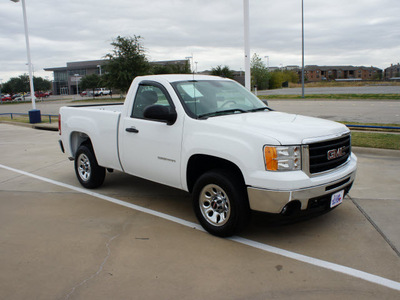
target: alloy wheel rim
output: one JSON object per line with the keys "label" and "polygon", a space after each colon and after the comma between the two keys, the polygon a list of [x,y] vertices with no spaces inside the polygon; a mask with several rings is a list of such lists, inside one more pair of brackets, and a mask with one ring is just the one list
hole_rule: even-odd
{"label": "alloy wheel rim", "polygon": [[214,226],[218,227],[222,226],[228,222],[231,212],[229,199],[227,195],[223,189],[217,185],[213,184],[205,185],[200,194],[199,204],[200,210],[203,216],[208,223]]}
{"label": "alloy wheel rim", "polygon": [[89,158],[84,154],[83,153],[79,155],[78,160],[78,171],[80,178],[84,181],[88,181],[91,175],[91,167]]}

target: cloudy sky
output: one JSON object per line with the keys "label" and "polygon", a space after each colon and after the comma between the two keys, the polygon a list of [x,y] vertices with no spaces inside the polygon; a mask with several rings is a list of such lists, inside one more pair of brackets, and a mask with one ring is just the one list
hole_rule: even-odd
{"label": "cloudy sky", "polygon": [[[142,43],[146,49],[149,60],[173,60],[193,56],[199,71],[226,64],[232,69],[239,70],[244,68],[243,0],[30,0],[26,0],[31,53],[35,76],[48,76],[52,80],[52,72],[44,72],[42,68],[66,66],[66,62],[100,59],[112,51],[111,41],[118,36],[130,36],[139,35],[143,37]],[[305,65],[354,65],[375,66],[383,69],[400,61],[400,0],[338,0],[332,1],[304,0],[305,36]],[[256,53],[263,58],[269,56],[269,66],[301,65],[301,0],[250,0],[250,42],[251,54]],[[11,78],[28,72],[21,2],[15,3],[8,0],[0,0],[0,77],[4,82]]]}

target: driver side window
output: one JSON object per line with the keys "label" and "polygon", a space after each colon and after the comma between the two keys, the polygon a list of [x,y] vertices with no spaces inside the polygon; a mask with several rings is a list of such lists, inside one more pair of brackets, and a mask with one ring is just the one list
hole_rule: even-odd
{"label": "driver side window", "polygon": [[166,95],[162,89],[156,86],[150,85],[139,85],[139,86],[134,102],[133,110],[131,116],[132,118],[146,119],[143,115],[145,109],[149,106],[157,104],[158,105],[166,106],[170,108],[170,104]]}

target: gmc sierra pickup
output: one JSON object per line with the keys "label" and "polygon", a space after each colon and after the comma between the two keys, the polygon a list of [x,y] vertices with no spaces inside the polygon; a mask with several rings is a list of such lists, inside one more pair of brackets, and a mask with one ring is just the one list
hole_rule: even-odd
{"label": "gmc sierra pickup", "polygon": [[245,226],[252,210],[275,214],[292,215],[302,211],[329,211],[341,203],[351,187],[355,178],[357,158],[351,151],[351,134],[346,126],[332,121],[274,111],[241,85],[231,80],[212,76],[188,75],[157,75],[138,77],[133,80],[124,104],[75,106],[61,107],[60,112],[60,146],[74,162],[75,170],[79,182],[86,188],[96,188],[104,183],[106,170],[117,170],[192,193],[194,212],[202,226],[210,233],[220,236],[230,236]]}

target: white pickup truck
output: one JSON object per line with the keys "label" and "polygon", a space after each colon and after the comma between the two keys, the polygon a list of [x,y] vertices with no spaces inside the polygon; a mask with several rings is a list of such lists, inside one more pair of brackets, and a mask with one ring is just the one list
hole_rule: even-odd
{"label": "white pickup truck", "polygon": [[124,104],[75,106],[60,108],[60,145],[74,161],[76,175],[80,183],[87,188],[96,188],[104,183],[106,171],[117,170],[192,193],[194,211],[201,225],[210,233],[220,236],[232,235],[245,226],[252,210],[276,214],[289,215],[302,214],[306,211],[321,213],[332,209],[341,203],[344,197],[349,191],[355,178],[357,158],[351,151],[351,138],[349,129],[341,124],[326,120],[274,111],[245,88],[232,80],[211,76],[189,75],[154,75],[134,78]]}

